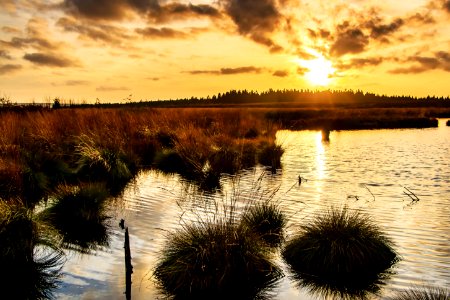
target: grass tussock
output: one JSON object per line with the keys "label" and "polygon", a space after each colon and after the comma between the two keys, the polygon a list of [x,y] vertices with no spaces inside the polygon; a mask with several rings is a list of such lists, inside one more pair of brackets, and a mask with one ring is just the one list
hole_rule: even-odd
{"label": "grass tussock", "polygon": [[286,244],[282,252],[283,259],[287,262],[302,284],[317,292],[328,293],[336,293],[343,297],[361,297],[366,291],[375,292],[385,273],[398,259],[391,242],[369,218],[356,211],[350,211],[346,208],[341,210],[333,209],[324,215],[318,216],[316,220],[309,224],[303,226],[299,234]]}
{"label": "grass tussock", "polygon": [[287,224],[287,220],[284,214],[276,204],[269,202],[265,202],[263,203],[259,203],[248,208],[243,214],[241,218],[241,226],[245,226],[251,230],[270,246],[280,246],[284,239],[284,230]]}
{"label": "grass tussock", "polygon": [[245,226],[238,226],[228,221],[218,221],[213,223],[203,222],[186,225],[180,230],[172,234],[162,254],[162,259],[154,271],[154,275],[166,292],[181,298],[192,299],[210,299],[211,297],[223,299],[229,299],[229,297],[237,297],[243,299],[256,297],[276,282],[282,275],[281,270],[271,262],[270,253],[257,236]]}
{"label": "grass tussock", "polygon": [[394,296],[388,299],[393,300],[446,300],[450,299],[450,290],[448,289],[436,287],[423,287],[419,288],[413,288],[403,291],[399,292]]}
{"label": "grass tussock", "polygon": [[40,214],[40,218],[54,228],[61,237],[63,247],[73,249],[82,252],[89,252],[98,248],[108,245],[108,225],[105,223],[109,218],[106,213],[106,200],[109,194],[105,186],[101,184],[87,184],[79,186],[61,186],[58,193],[55,197],[54,203]]}
{"label": "grass tussock", "polygon": [[14,299],[47,299],[52,298],[52,292],[59,285],[60,271],[63,261],[63,253],[51,246],[41,234],[40,225],[30,209],[26,208],[23,204],[17,201],[8,202],[0,201],[0,264],[2,272],[0,274],[0,283],[3,295],[14,295]]}

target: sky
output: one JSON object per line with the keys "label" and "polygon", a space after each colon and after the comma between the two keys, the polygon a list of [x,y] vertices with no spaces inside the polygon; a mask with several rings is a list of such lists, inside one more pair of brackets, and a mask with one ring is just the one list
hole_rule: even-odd
{"label": "sky", "polygon": [[0,0],[0,97],[15,102],[45,102],[57,98],[79,102],[112,102],[205,97],[235,89],[262,91],[270,89],[350,89],[389,95],[450,96],[450,0],[335,0],[190,0]]}

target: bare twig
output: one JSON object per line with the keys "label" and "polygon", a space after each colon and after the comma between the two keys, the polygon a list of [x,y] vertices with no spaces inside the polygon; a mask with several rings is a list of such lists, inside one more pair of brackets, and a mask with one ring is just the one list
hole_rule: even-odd
{"label": "bare twig", "polygon": [[363,185],[369,192],[373,197],[374,202],[375,200],[375,196],[367,186],[368,185],[364,184]]}
{"label": "bare twig", "polygon": [[411,198],[412,201],[415,202],[421,200],[417,197],[418,196],[411,191],[411,190],[406,187],[402,187],[407,190],[407,192],[403,191],[404,194]]}

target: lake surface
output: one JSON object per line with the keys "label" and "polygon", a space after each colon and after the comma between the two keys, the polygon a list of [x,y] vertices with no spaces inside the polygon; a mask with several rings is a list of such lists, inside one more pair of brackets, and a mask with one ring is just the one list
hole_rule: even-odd
{"label": "lake surface", "polygon": [[[440,120],[438,128],[425,129],[334,131],[330,133],[330,142],[322,142],[320,131],[278,131],[277,140],[286,150],[282,158],[282,170],[273,175],[261,168],[243,171],[237,177],[222,177],[222,191],[213,194],[199,193],[196,187],[184,181],[177,175],[168,176],[150,171],[141,173],[126,189],[120,199],[111,200],[109,247],[86,254],[69,251],[67,261],[63,268],[62,286],[54,293],[57,299],[125,299],[124,231],[119,228],[119,221],[122,217],[129,228],[132,263],[134,267],[132,291],[132,299],[165,299],[156,286],[152,274],[168,234],[179,228],[181,223],[193,221],[203,212],[214,211],[214,203],[227,204],[237,198],[237,206],[245,206],[254,198],[267,198],[274,190],[273,200],[278,202],[289,218],[287,239],[295,233],[298,226],[313,219],[330,208],[347,206],[351,209],[358,209],[369,215],[393,241],[401,259],[394,267],[394,274],[388,279],[379,296],[373,299],[386,298],[396,291],[419,285],[450,287],[450,127],[445,126],[445,120]],[[311,294],[307,289],[298,287],[281,259],[277,259],[285,274],[273,291],[273,299],[319,299],[318,295]],[[405,194],[407,188],[420,199],[415,201]],[[300,187],[298,183],[299,175],[303,178]]]}

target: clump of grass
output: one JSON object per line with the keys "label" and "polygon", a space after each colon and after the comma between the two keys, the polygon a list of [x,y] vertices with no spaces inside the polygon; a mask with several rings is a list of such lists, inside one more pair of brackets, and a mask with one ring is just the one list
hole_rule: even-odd
{"label": "clump of grass", "polygon": [[88,252],[102,246],[108,246],[108,229],[104,222],[109,218],[106,213],[106,200],[109,194],[104,184],[94,183],[77,187],[69,186],[61,186],[55,198],[55,203],[40,214],[40,218],[53,226],[62,237],[63,247],[77,250],[81,252]]}
{"label": "clump of grass", "polygon": [[258,154],[258,162],[263,165],[265,166],[269,166],[274,170],[275,170],[281,167],[281,158],[284,152],[284,150],[280,145],[276,145],[273,141],[269,143],[264,143],[264,144],[260,146],[260,150]]}
{"label": "clump of grass", "polygon": [[402,291],[398,293],[393,297],[388,299],[395,300],[446,300],[450,299],[450,290],[442,288],[434,287],[424,287],[420,288],[412,288],[408,290]]}
{"label": "clump of grass", "polygon": [[93,138],[84,135],[80,137],[80,142],[76,148],[76,152],[79,158],[78,163],[78,172],[81,177],[86,177],[94,181],[103,180],[113,183],[118,183],[130,180],[133,176],[133,174],[136,170],[136,167],[131,160],[127,158],[125,154],[119,150],[113,149],[103,148],[95,142]]}
{"label": "clump of grass", "polygon": [[234,149],[230,146],[228,147],[223,147],[214,152],[209,159],[209,164],[212,170],[217,173],[222,173],[235,174],[240,168],[239,153]]}
{"label": "clump of grass", "polygon": [[315,221],[303,227],[297,237],[287,243],[282,252],[282,256],[300,280],[301,284],[308,286],[314,291],[337,293],[342,297],[349,295],[349,297],[360,296],[367,291],[375,292],[385,273],[398,259],[391,242],[369,218],[356,211],[352,212],[345,208],[341,210],[331,209],[328,213],[318,217]]}
{"label": "clump of grass", "polygon": [[162,254],[162,259],[154,271],[154,275],[168,294],[191,299],[204,299],[215,298],[226,299],[230,297],[247,298],[252,298],[258,295],[275,283],[282,275],[281,270],[271,262],[269,252],[257,235],[244,226],[238,226],[227,220],[222,220],[213,222],[202,221],[188,225],[184,225],[182,229],[172,234]]}
{"label": "clump of grass", "polygon": [[241,218],[241,226],[244,226],[248,228],[258,235],[264,241],[271,246],[279,246],[284,240],[284,231],[287,221],[285,216],[276,204],[269,202],[262,202],[248,208],[243,214]]}
{"label": "clump of grass", "polygon": [[14,201],[7,203],[0,200],[0,264],[2,271],[0,274],[0,279],[3,295],[14,295],[14,298],[21,299],[48,299],[52,297],[52,290],[56,288],[59,282],[60,271],[63,259],[63,253],[53,248],[51,252],[42,253],[43,246],[38,249],[36,246],[40,244],[45,244],[47,249],[50,245],[40,236],[39,227],[40,227],[31,210],[18,201]]}

